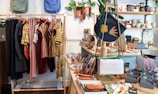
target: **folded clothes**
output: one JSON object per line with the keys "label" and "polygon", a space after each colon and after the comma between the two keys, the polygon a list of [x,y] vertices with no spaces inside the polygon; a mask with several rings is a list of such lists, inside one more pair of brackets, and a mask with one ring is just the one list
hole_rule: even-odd
{"label": "folded clothes", "polygon": [[138,77],[140,75],[141,71],[136,69],[132,69],[134,70],[129,71],[129,74],[134,77]]}
{"label": "folded clothes", "polygon": [[149,77],[145,75],[141,75],[140,80],[140,86],[143,87],[153,89],[154,87],[154,82],[153,78]]}
{"label": "folded clothes", "polygon": [[137,79],[140,75],[141,71],[136,69],[134,69],[132,70],[127,73],[126,74],[125,82],[133,83],[137,83],[139,81]]}
{"label": "folded clothes", "polygon": [[156,84],[158,81],[158,72],[154,72],[154,76],[153,79]]}
{"label": "folded clothes", "polygon": [[142,71],[141,76],[145,76],[144,75],[151,78],[154,78],[155,72],[151,71],[145,71],[147,72],[143,72]]}
{"label": "folded clothes", "polygon": [[104,89],[104,85],[100,85],[88,84],[89,85],[85,85],[86,89],[86,90],[91,91],[103,91]]}
{"label": "folded clothes", "polygon": [[135,73],[131,71],[127,73],[126,74],[127,78],[128,76],[136,78],[139,77],[139,74]]}
{"label": "folded clothes", "polygon": [[136,77],[126,76],[125,81],[125,82],[130,83],[137,83],[138,81]]}

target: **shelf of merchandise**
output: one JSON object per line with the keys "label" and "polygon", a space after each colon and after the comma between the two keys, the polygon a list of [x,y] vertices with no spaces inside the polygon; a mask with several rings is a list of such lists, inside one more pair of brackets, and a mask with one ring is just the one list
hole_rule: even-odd
{"label": "shelf of merchandise", "polygon": [[127,11],[119,11],[118,14],[128,14],[141,15],[154,15],[158,14],[158,12],[139,12]]}
{"label": "shelf of merchandise", "polygon": [[126,28],[129,30],[157,30],[158,28]]}

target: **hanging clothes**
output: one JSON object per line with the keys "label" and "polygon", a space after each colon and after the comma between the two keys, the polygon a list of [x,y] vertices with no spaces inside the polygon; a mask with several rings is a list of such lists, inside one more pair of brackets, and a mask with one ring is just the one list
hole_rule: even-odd
{"label": "hanging clothes", "polygon": [[39,25],[37,29],[37,35],[38,33],[37,37],[38,35],[37,48],[36,46],[37,52],[37,58],[38,72],[40,74],[42,74],[46,72],[46,68],[47,58],[42,58],[41,53],[42,53],[41,49],[42,51],[41,45],[42,47],[42,33],[38,30],[39,26],[42,26],[40,25],[44,22],[41,18],[40,21]]}
{"label": "hanging clothes", "polygon": [[41,55],[41,48],[42,36],[41,32],[38,32],[38,40],[36,49],[37,51],[36,50],[37,54],[37,59],[38,73],[41,74],[42,74],[46,72],[46,67],[47,59],[46,58],[42,58]]}
{"label": "hanging clothes", "polygon": [[21,44],[24,45],[24,55],[28,61],[29,59],[29,30],[28,23],[25,23],[23,27],[22,34]]}
{"label": "hanging clothes", "polygon": [[7,56],[7,62],[9,62],[9,68],[10,66],[9,70],[10,69],[9,71],[11,72],[9,72],[11,79],[17,79],[22,78],[22,73],[27,72],[28,72],[28,65],[23,54],[22,55],[23,51],[23,46],[19,43],[21,43],[22,34],[22,30],[23,24],[19,21],[15,19],[7,19],[6,22],[6,40]]}
{"label": "hanging clothes", "polygon": [[36,51],[35,47],[36,49],[34,42],[33,44],[33,39],[35,31],[35,28],[34,28],[38,22],[36,19],[32,18],[30,18],[28,22],[29,22],[29,38],[30,42],[29,40],[30,45],[29,49],[30,55],[29,53],[30,59],[30,78],[38,77],[37,76],[37,65],[36,55]]}
{"label": "hanging clothes", "polygon": [[23,72],[21,73],[26,72],[28,71],[28,67],[27,66],[28,62],[27,62],[25,57],[23,53],[24,53],[24,47],[25,46],[21,45],[22,33],[23,25],[21,21],[20,21],[16,24],[15,35],[14,33],[15,47],[15,66],[16,72]]}
{"label": "hanging clothes", "polygon": [[56,19],[56,22],[54,28],[57,32],[56,33],[55,39],[54,40],[56,48],[56,72],[57,70],[56,74],[57,78],[59,77],[63,77],[64,69],[64,63],[63,48],[64,48],[63,45],[63,41],[64,35],[63,28],[62,24],[61,19]]}
{"label": "hanging clothes", "polygon": [[55,39],[56,31],[54,28],[55,22],[55,20],[53,19],[50,24],[48,28],[48,31],[46,33],[46,39],[48,47],[48,54],[47,63],[49,68],[51,72],[53,72],[55,68],[56,56],[56,51],[54,39]]}
{"label": "hanging clothes", "polygon": [[48,24],[49,26],[48,21],[47,19],[46,21],[41,24],[38,29],[41,33],[42,35],[42,44],[41,48],[42,54],[41,52],[41,57],[44,58],[48,57],[48,52],[47,51],[48,49],[46,40],[45,35],[48,29]]}
{"label": "hanging clothes", "polygon": [[6,22],[6,36],[6,41],[7,53],[8,57],[7,57],[10,67],[10,71],[11,79],[17,79],[22,78],[22,73],[26,72],[30,72],[30,78],[36,78],[38,74],[42,74],[46,72],[47,68],[46,64],[47,64],[50,71],[51,72],[53,72],[56,67],[57,73],[57,78],[63,76],[64,67],[63,46],[63,29],[61,19],[54,19],[50,22],[47,20],[49,19],[30,18],[26,24],[26,19],[22,18],[17,18],[15,19],[8,19]]}

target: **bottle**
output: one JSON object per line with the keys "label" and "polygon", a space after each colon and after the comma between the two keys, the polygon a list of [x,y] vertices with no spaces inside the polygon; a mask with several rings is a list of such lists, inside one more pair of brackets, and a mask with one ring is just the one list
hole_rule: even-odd
{"label": "bottle", "polygon": [[107,55],[107,50],[106,43],[105,41],[102,47],[101,45],[101,57],[106,57]]}

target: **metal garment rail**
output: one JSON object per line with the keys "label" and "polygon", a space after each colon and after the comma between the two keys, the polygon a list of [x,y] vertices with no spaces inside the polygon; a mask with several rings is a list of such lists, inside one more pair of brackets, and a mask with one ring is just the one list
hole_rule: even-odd
{"label": "metal garment rail", "polygon": [[[66,51],[65,48],[66,50],[65,46],[66,48],[65,44],[66,46],[66,33],[65,29],[66,31],[65,26],[66,16],[71,16],[73,15],[61,14],[0,14],[0,18],[4,17],[8,18],[15,17],[21,17],[26,16],[30,17],[43,16],[50,16],[54,17],[58,16],[61,17],[59,16],[63,17],[64,21],[63,19],[64,27],[63,25],[64,34],[64,38],[63,40],[64,44],[63,42],[64,47],[64,51],[63,51],[65,55]],[[44,91],[57,90],[61,90],[63,89],[58,89],[52,88],[48,89],[50,88],[46,89],[22,89],[18,88],[18,89],[19,90],[15,89],[16,80],[11,80],[11,93],[14,94],[16,94],[13,92],[24,91]],[[64,94],[66,94],[66,86],[65,88],[66,85],[65,84],[66,80],[65,82],[66,78],[66,73],[64,73],[64,77],[63,75],[64,79],[63,78],[64,89]],[[20,86],[19,84],[18,86]]]}

